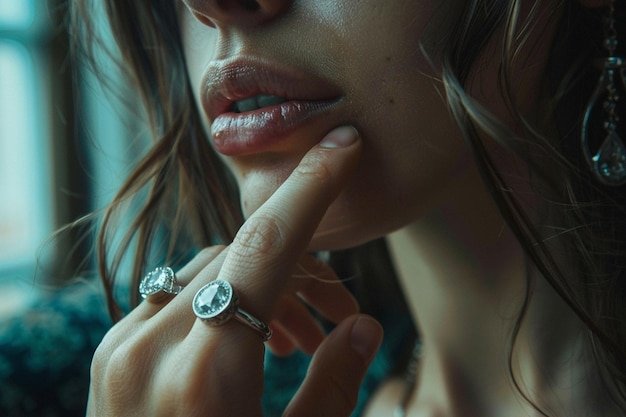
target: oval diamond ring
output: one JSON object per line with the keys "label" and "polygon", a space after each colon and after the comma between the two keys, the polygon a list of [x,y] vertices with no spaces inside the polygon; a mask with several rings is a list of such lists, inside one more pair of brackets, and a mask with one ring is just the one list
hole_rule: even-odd
{"label": "oval diamond ring", "polygon": [[159,301],[164,294],[177,294],[181,292],[183,288],[183,286],[177,284],[176,276],[171,268],[167,267],[158,267],[143,278],[139,286],[139,291],[142,297],[151,301]]}
{"label": "oval diamond ring", "polygon": [[266,323],[238,307],[239,300],[232,286],[228,281],[217,279],[202,287],[195,295],[192,306],[194,312],[197,317],[211,325],[220,325],[227,322],[233,317],[259,333],[265,342],[272,336],[272,331]]}

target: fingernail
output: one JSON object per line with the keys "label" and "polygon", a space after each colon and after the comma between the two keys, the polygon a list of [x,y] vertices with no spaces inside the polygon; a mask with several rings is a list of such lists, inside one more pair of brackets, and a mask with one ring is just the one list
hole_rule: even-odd
{"label": "fingernail", "polygon": [[358,131],[352,126],[343,126],[334,129],[330,132],[324,137],[320,143],[320,146],[324,148],[339,148],[346,147],[354,143],[358,139],[359,135]]}
{"label": "fingernail", "polygon": [[382,327],[374,320],[367,317],[360,317],[352,326],[350,337],[350,344],[354,351],[365,361],[370,361],[378,349],[382,338]]}

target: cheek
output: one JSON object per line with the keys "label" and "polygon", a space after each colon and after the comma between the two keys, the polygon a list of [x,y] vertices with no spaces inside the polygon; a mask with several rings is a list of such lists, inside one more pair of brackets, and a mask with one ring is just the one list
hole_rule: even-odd
{"label": "cheek", "polygon": [[398,0],[394,7],[386,7],[378,1],[365,0],[362,14],[353,19],[346,30],[355,35],[348,36],[349,48],[341,70],[342,85],[346,86],[348,102],[348,121],[355,124],[368,139],[368,166],[380,168],[377,174],[384,186],[432,180],[446,176],[446,169],[456,165],[466,157],[460,135],[444,99],[445,93],[436,73],[422,49],[425,33],[430,33],[431,22],[434,6],[428,1],[406,1]]}
{"label": "cheek", "polygon": [[256,155],[248,158],[243,158],[235,159],[221,156],[221,159],[233,175],[237,183],[239,190],[241,207],[244,218],[248,217],[262,205],[279,187],[288,177],[295,168],[300,158],[269,154],[260,156]]}
{"label": "cheek", "polygon": [[178,18],[183,49],[189,79],[193,92],[199,92],[204,70],[213,57],[217,50],[218,31],[202,24],[193,17],[186,7],[181,7],[178,11]]}
{"label": "cheek", "polygon": [[[458,143],[454,143],[455,148],[443,156],[431,151],[418,153],[413,149],[385,144],[383,137],[380,142],[377,137],[365,142],[363,158],[360,166],[352,181],[330,208],[320,226],[314,239],[315,249],[336,249],[357,245],[391,232],[417,220],[434,209],[451,195],[461,182],[472,166],[468,155]],[[422,140],[418,135],[411,138],[418,144]],[[389,140],[400,140],[404,138],[399,137],[385,137]]]}
{"label": "cheek", "polygon": [[365,144],[362,164],[351,197],[356,201],[352,206],[357,206],[365,224],[384,220],[386,230],[378,230],[385,233],[417,219],[438,204],[454,183],[461,179],[471,164],[471,156],[450,113],[442,92],[443,87],[426,74],[421,74],[409,66],[393,66],[393,57],[391,62],[384,61],[380,68],[393,67],[386,72],[381,70],[374,75],[380,77],[378,82],[370,80],[371,88],[354,89],[354,104],[351,109],[350,118],[364,135]]}

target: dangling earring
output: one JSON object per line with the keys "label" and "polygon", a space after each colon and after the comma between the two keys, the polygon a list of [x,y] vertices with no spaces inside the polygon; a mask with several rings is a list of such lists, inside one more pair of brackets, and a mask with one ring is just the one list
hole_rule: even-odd
{"label": "dangling earring", "polygon": [[[608,9],[604,47],[608,51],[608,56],[602,59],[600,67],[602,72],[595,90],[584,113],[581,136],[583,151],[592,171],[599,182],[611,186],[618,186],[626,183],[626,147],[624,141],[623,131],[620,127],[625,121],[620,119],[620,104],[620,100],[626,100],[626,58],[614,55],[618,44],[617,34],[615,26],[615,13],[614,0],[611,0]],[[596,120],[602,120],[602,129],[596,125],[597,129],[590,129],[590,124]],[[599,144],[599,149],[593,155],[589,147],[591,143]]]}

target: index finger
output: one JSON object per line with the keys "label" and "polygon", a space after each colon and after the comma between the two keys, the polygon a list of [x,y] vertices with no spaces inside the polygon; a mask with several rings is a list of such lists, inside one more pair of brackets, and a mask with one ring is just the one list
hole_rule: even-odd
{"label": "index finger", "polygon": [[[269,319],[274,305],[280,292],[280,278],[288,277],[298,260],[306,249],[312,236],[329,206],[335,199],[357,164],[361,148],[358,132],[353,127],[345,126],[332,130],[322,140],[307,153],[285,182],[276,191],[242,226],[230,247],[218,278],[231,282],[235,288],[246,288],[240,294],[240,303],[254,310],[255,314],[265,320]],[[268,284],[268,279],[275,280]]]}

